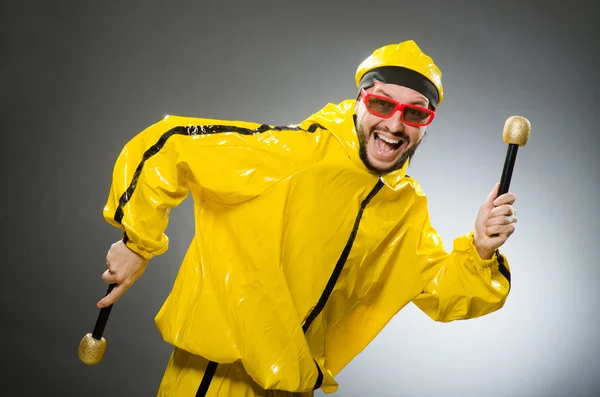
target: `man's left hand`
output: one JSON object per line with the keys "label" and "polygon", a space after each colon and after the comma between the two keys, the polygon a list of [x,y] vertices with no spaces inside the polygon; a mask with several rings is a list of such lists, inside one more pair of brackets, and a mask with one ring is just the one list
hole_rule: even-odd
{"label": "man's left hand", "polygon": [[485,260],[493,257],[494,251],[504,244],[508,238],[515,230],[517,220],[516,215],[516,211],[513,205],[516,199],[515,195],[509,192],[497,197],[499,186],[498,182],[486,200],[481,206],[475,222],[474,244],[481,258]]}

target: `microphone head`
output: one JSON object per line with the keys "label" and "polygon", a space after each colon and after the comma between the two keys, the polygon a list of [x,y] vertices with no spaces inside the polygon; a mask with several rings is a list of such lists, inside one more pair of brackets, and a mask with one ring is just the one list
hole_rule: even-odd
{"label": "microphone head", "polygon": [[82,362],[88,365],[95,365],[101,362],[103,358],[104,353],[106,349],[106,341],[104,337],[101,338],[101,340],[97,340],[92,337],[92,333],[87,333],[83,338],[80,343],[79,347],[78,352],[79,357]]}
{"label": "microphone head", "polygon": [[531,130],[531,125],[529,121],[525,118],[521,116],[511,116],[506,120],[503,132],[503,139],[505,143],[510,144],[516,144],[520,146],[525,146],[528,140]]}

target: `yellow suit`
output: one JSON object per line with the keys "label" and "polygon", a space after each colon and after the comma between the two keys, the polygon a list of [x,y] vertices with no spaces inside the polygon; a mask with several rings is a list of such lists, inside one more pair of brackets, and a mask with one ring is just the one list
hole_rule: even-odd
{"label": "yellow suit", "polygon": [[434,320],[443,322],[482,316],[503,307],[510,288],[510,275],[507,260],[497,252],[491,260],[481,260],[472,244],[472,232],[456,238],[451,253],[446,252],[440,238],[430,223],[426,197],[417,182],[406,174],[406,167],[381,177],[371,174],[360,160],[353,118],[355,101],[349,100],[336,105],[330,104],[296,126],[276,127],[254,123],[169,116],[137,135],[126,145],[116,162],[110,194],[104,212],[106,220],[124,231],[128,247],[149,259],[166,251],[169,242],[165,234],[170,209],[180,204],[190,192],[194,200],[195,234],[171,292],[155,319],[158,328],[165,340],[176,347],[161,385],[161,395],[194,396],[209,360],[215,363],[219,385],[210,386],[206,395],[264,395],[262,389],[311,393],[317,387],[328,393],[338,390],[334,377],[365,348],[399,310],[412,301]]}

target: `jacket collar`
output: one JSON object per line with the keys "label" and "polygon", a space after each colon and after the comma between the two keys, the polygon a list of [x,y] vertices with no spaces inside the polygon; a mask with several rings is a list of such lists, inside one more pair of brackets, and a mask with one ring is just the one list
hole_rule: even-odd
{"label": "jacket collar", "polygon": [[[331,132],[342,145],[353,164],[365,172],[372,174],[366,167],[360,158],[359,151],[359,142],[355,126],[354,119],[355,100],[347,100],[337,104],[329,104],[319,111],[310,116],[306,121],[316,122]],[[410,160],[407,160],[401,169],[381,176],[382,181],[390,188],[397,191],[401,186],[407,170]]]}

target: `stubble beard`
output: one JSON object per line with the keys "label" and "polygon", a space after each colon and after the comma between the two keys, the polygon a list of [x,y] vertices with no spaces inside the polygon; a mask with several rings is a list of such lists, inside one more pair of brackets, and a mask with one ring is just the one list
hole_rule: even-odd
{"label": "stubble beard", "polygon": [[393,164],[391,166],[384,169],[379,168],[373,165],[369,159],[367,153],[367,141],[373,134],[377,127],[372,127],[368,135],[364,133],[364,128],[360,125],[356,125],[356,129],[359,141],[359,156],[368,170],[378,175],[382,175],[390,173],[402,168],[407,160],[412,160],[418,147],[426,135],[426,131],[417,143],[417,144],[402,154],[402,156]]}

